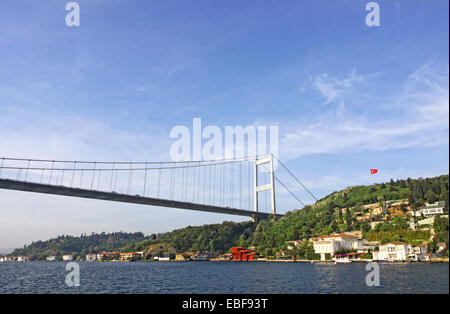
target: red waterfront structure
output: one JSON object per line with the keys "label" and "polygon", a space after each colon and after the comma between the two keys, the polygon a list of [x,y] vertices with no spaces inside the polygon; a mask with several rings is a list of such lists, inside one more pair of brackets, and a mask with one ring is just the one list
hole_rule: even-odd
{"label": "red waterfront structure", "polygon": [[252,249],[246,249],[242,247],[233,247],[232,250],[232,261],[246,261],[255,260],[256,250]]}

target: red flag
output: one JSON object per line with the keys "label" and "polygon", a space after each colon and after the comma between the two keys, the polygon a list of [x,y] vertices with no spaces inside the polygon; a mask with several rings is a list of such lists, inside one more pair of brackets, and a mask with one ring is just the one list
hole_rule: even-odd
{"label": "red flag", "polygon": [[377,173],[379,171],[376,169],[370,169],[370,173],[373,174]]}

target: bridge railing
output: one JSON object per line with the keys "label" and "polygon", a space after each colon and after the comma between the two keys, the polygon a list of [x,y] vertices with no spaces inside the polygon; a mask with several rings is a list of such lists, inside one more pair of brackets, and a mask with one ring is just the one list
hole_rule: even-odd
{"label": "bridge railing", "polygon": [[5,179],[50,185],[130,195],[135,195],[188,202],[209,205],[252,210],[253,204],[253,160],[249,158],[226,160],[171,162],[103,162],[48,160],[5,158],[0,158],[0,179]]}

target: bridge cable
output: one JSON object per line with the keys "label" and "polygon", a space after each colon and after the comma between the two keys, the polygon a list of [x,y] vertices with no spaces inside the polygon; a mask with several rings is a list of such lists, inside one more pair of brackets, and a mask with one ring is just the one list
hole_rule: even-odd
{"label": "bridge cable", "polygon": [[277,160],[279,164],[281,164],[284,169],[301,185],[317,202],[318,200],[318,198],[308,189],[306,187],[289,169],[275,156],[274,156],[276,160]]}

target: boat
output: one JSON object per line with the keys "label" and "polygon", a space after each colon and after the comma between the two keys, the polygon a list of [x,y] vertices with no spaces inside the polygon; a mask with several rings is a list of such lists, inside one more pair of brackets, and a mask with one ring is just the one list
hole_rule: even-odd
{"label": "boat", "polygon": [[348,255],[344,254],[342,255],[336,255],[335,260],[335,264],[342,263],[350,263],[352,262],[349,257]]}
{"label": "boat", "polygon": [[208,261],[212,258],[215,257],[211,254],[196,254],[198,255],[191,256],[190,260],[191,259],[193,261]]}

